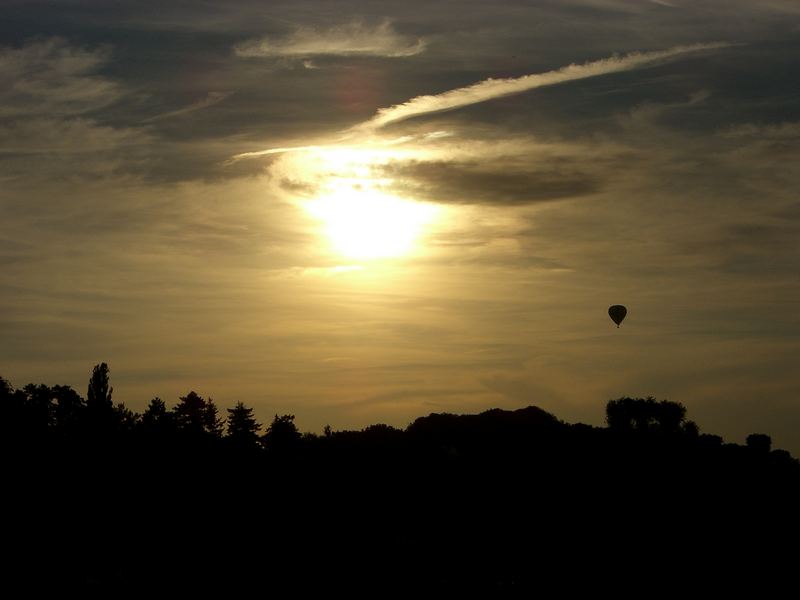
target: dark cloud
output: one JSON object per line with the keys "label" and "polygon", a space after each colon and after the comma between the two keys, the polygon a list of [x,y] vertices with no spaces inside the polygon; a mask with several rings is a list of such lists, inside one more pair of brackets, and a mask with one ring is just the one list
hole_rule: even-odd
{"label": "dark cloud", "polygon": [[514,206],[591,195],[601,190],[601,182],[598,177],[584,173],[566,166],[553,165],[549,168],[537,159],[535,168],[519,165],[519,160],[505,160],[501,157],[493,157],[484,162],[413,161],[403,164],[393,164],[382,169],[382,174],[395,179],[391,190],[410,197],[445,203],[466,204],[481,204]]}

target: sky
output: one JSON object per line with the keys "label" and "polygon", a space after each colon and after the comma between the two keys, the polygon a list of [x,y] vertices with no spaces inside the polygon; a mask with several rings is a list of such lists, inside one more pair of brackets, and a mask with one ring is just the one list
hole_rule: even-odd
{"label": "sky", "polygon": [[[610,398],[654,396],[683,403],[702,430],[741,444],[750,432],[768,433],[776,446],[800,456],[800,168],[800,4],[795,0],[604,0],[347,2],[335,0],[204,1],[1,0],[0,42],[0,375],[19,388],[28,382],[71,385],[83,394],[93,365],[109,363],[115,400],[141,412],[156,395],[171,405],[192,389],[224,409],[242,400],[267,424],[274,414],[294,414],[300,430],[355,429],[379,422],[401,427],[430,412],[474,413],[491,408],[540,407],[567,421],[601,425]],[[606,314],[610,304],[627,305],[629,315],[618,329]]]}

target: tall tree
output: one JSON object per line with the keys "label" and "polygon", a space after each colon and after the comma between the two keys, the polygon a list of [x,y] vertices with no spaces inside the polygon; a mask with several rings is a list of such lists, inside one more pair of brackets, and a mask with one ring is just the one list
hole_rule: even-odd
{"label": "tall tree", "polygon": [[177,426],[180,430],[196,434],[206,434],[216,437],[220,437],[223,430],[223,422],[218,416],[218,409],[212,399],[205,399],[192,390],[185,396],[180,398],[179,402],[173,410]]}
{"label": "tall tree", "polygon": [[113,388],[109,385],[109,366],[104,362],[94,366],[88,385],[87,394],[86,406],[90,421],[92,425],[109,426],[113,418],[114,410],[112,399]]}
{"label": "tall tree", "polygon": [[208,398],[203,413],[203,427],[206,432],[211,435],[218,438],[222,436],[224,427],[224,421],[218,417],[218,409],[212,398]]}
{"label": "tall tree", "polygon": [[199,433],[204,431],[205,414],[206,404],[205,399],[195,392],[191,390],[186,396],[180,397],[178,403],[173,410],[176,424],[181,431]]}
{"label": "tall tree", "polygon": [[87,408],[94,411],[105,410],[110,411],[113,407],[112,397],[113,389],[109,384],[109,366],[104,362],[94,366],[87,390]]}
{"label": "tall tree", "polygon": [[253,409],[246,406],[239,401],[233,409],[226,409],[228,414],[227,423],[227,438],[236,446],[248,447],[255,446],[258,441],[258,433],[262,426],[258,423],[253,415]]}

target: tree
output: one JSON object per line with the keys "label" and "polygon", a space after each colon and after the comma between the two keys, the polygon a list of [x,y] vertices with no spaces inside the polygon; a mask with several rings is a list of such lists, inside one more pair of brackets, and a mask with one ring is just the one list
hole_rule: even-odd
{"label": "tree", "polygon": [[233,409],[226,409],[228,414],[227,423],[227,437],[234,445],[244,447],[249,447],[257,445],[258,441],[258,433],[262,426],[258,423],[253,415],[253,409],[246,406],[239,401]]}
{"label": "tree", "polygon": [[190,391],[186,396],[180,397],[178,403],[173,410],[176,424],[180,430],[190,432],[200,432],[204,431],[205,409],[206,405],[205,400],[194,391]]}
{"label": "tree", "polygon": [[295,447],[300,440],[301,436],[294,422],[295,415],[286,415],[278,416],[277,413],[262,439],[265,446],[270,450],[278,452],[282,452],[290,450]]}
{"label": "tree", "polygon": [[139,414],[126,407],[125,403],[118,403],[114,408],[115,421],[119,430],[123,432],[132,432],[136,427],[141,417]]}
{"label": "tree", "polygon": [[682,423],[681,429],[690,437],[694,438],[698,438],[700,434],[700,429],[696,422],[692,420],[687,420]]}
{"label": "tree", "polygon": [[218,417],[218,409],[213,399],[209,398],[206,402],[205,408],[203,412],[203,426],[205,431],[214,437],[218,438],[222,436],[224,425],[224,421]]}
{"label": "tree", "polygon": [[0,435],[0,439],[9,439],[23,434],[21,427],[25,421],[27,396],[23,390],[15,390],[10,382],[0,376]]}
{"label": "tree", "polygon": [[56,385],[51,389],[55,400],[55,407],[54,411],[55,425],[62,434],[68,434],[76,430],[82,421],[86,407],[86,403],[82,397],[74,390],[69,386]]}
{"label": "tree", "polygon": [[96,434],[102,432],[109,433],[114,427],[114,423],[116,416],[112,400],[113,389],[109,384],[109,367],[105,362],[94,366],[89,382],[87,392],[86,409],[88,425]]}
{"label": "tree", "polygon": [[147,433],[159,433],[171,430],[175,424],[173,413],[169,412],[164,401],[160,397],[155,397],[150,402],[141,417],[140,424]]}
{"label": "tree", "polygon": [[[657,401],[653,396],[645,398],[635,398],[625,397],[609,401],[606,407],[606,421],[609,428],[616,431],[658,431],[664,433],[677,433],[681,431],[685,421],[686,409],[682,404],[665,400]],[[685,432],[690,433],[695,430],[690,424]]]}
{"label": "tree", "polygon": [[107,364],[103,362],[93,368],[91,379],[90,377],[87,393],[87,408],[91,411],[96,413],[105,412],[111,412],[113,408],[112,395],[113,389],[109,384],[109,368]]}
{"label": "tree", "polygon": [[749,449],[760,454],[766,454],[770,452],[771,446],[771,436],[764,434],[754,433],[747,436],[746,440],[746,444]]}
{"label": "tree", "polygon": [[24,415],[24,423],[26,427],[39,432],[45,432],[50,426],[54,424],[54,412],[53,392],[49,386],[42,384],[37,385],[32,383],[24,386],[23,390],[26,397]]}
{"label": "tree", "polygon": [[185,396],[180,398],[179,402],[173,410],[176,424],[180,430],[195,434],[206,434],[215,437],[220,437],[222,430],[222,421],[218,417],[218,410],[212,399],[206,400],[192,390]]}

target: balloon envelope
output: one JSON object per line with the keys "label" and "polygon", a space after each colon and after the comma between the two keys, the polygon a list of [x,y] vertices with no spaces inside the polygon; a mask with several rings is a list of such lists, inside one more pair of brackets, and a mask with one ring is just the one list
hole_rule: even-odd
{"label": "balloon envelope", "polygon": [[613,305],[608,309],[608,313],[612,320],[616,323],[618,328],[625,317],[627,313],[626,307],[622,305]]}

